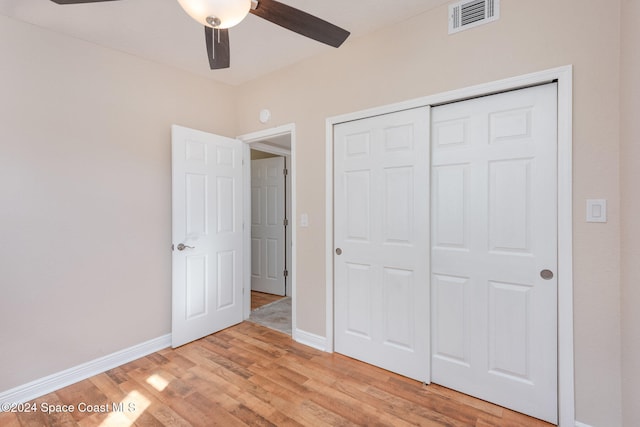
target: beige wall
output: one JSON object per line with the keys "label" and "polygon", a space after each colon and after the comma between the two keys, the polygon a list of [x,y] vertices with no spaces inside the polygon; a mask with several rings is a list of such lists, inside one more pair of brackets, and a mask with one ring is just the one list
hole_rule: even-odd
{"label": "beige wall", "polygon": [[[297,328],[325,336],[325,205],[324,200],[325,166],[325,121],[327,117],[499,79],[570,64],[574,65],[574,259],[575,374],[577,419],[592,426],[621,426],[620,276],[619,147],[620,2],[616,1],[588,0],[540,1],[502,0],[501,20],[496,23],[452,36],[447,35],[447,10],[442,7],[365,38],[350,40],[339,49],[311,59],[240,87],[238,93],[238,129],[241,134],[292,122],[296,124],[297,158],[297,213],[309,213],[310,227],[297,229]],[[609,203],[609,222],[605,224],[585,224],[585,202],[586,198],[607,198]],[[263,107],[272,110],[272,121],[267,125],[258,124],[258,113]]]}
{"label": "beige wall", "polygon": [[622,242],[621,248],[622,296],[622,363],[623,417],[625,426],[640,426],[640,409],[638,405],[640,393],[640,262],[640,215],[640,136],[640,57],[640,0],[623,0],[622,5],[621,106],[621,188]]}
{"label": "beige wall", "polygon": [[231,136],[235,135],[235,113],[231,88],[97,46],[58,35],[0,16],[0,292],[0,392],[171,332],[171,263],[170,206],[171,190],[170,125],[175,123]]}

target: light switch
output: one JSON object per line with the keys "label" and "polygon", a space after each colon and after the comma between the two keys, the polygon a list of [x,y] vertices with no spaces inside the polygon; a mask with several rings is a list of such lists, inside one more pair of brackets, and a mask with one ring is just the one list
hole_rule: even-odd
{"label": "light switch", "polygon": [[607,223],[607,204],[606,199],[587,199],[587,208],[586,221],[590,222]]}
{"label": "light switch", "polygon": [[304,213],[300,215],[300,226],[303,227],[308,227],[309,225],[309,219],[308,214]]}

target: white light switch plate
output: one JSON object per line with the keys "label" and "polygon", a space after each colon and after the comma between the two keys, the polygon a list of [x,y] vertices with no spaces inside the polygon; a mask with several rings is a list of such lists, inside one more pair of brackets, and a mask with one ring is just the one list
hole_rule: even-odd
{"label": "white light switch plate", "polygon": [[607,203],[606,199],[587,199],[587,206],[586,221],[588,222],[607,223]]}
{"label": "white light switch plate", "polygon": [[303,227],[308,227],[309,225],[309,219],[308,214],[304,213],[300,215],[300,226]]}

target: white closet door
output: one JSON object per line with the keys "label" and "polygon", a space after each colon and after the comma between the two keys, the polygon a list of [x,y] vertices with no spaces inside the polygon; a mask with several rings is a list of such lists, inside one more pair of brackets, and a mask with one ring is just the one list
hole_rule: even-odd
{"label": "white closet door", "polygon": [[431,263],[432,309],[432,381],[437,383],[553,423],[557,423],[557,131],[556,83],[435,107],[432,111]]}
{"label": "white closet door", "polygon": [[429,175],[429,108],[425,107],[341,124],[335,126],[334,151],[334,209],[335,275],[334,279],[335,317],[334,321],[335,351],[421,381],[429,379],[429,257],[428,253]]}

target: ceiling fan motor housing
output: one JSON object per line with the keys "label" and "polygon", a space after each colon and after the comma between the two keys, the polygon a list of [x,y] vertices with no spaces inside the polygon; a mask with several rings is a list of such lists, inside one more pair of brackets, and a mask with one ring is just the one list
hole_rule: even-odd
{"label": "ceiling fan motor housing", "polygon": [[214,28],[225,29],[235,26],[245,18],[251,7],[251,0],[177,0],[184,10],[188,14],[195,20],[203,25]]}

